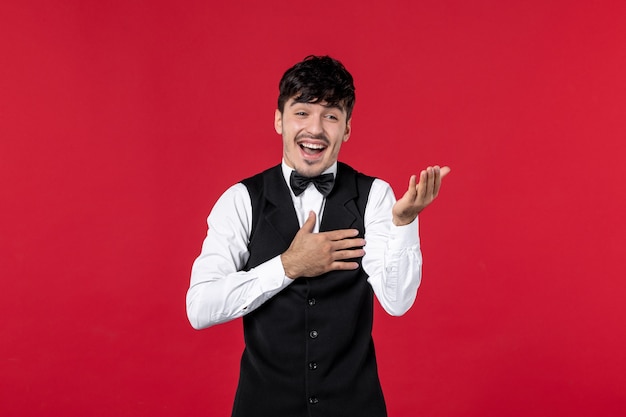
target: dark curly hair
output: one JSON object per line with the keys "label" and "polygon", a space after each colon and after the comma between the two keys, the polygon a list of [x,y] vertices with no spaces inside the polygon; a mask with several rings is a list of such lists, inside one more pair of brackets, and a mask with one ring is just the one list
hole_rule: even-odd
{"label": "dark curly hair", "polygon": [[329,106],[337,106],[345,110],[349,121],[355,102],[355,89],[352,76],[339,61],[328,56],[318,56],[310,55],[286,71],[280,81],[279,85],[278,108],[282,114],[286,102],[292,97],[296,102],[307,103],[319,103],[324,102]]}

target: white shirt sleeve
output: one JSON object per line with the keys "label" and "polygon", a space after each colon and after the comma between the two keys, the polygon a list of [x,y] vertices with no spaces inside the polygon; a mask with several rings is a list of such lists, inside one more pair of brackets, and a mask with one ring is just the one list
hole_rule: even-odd
{"label": "white shirt sleeve", "polygon": [[414,303],[421,280],[422,264],[419,235],[419,222],[417,218],[410,224],[403,226],[394,226],[392,220],[392,208],[396,200],[392,188],[385,182],[377,178],[372,184],[364,216],[365,226],[366,253],[362,260],[363,268],[369,276],[368,281],[372,287],[382,307],[391,315],[397,316],[406,313]]}
{"label": "white shirt sleeve", "polygon": [[249,194],[245,185],[238,183],[227,190],[216,203],[207,219],[208,231],[202,247],[201,253],[194,263],[192,269],[190,286],[186,298],[187,314],[192,327],[200,329],[231,320],[242,316],[258,307],[292,282],[285,274],[279,255],[249,271],[242,271],[249,257],[248,246],[251,227],[251,203]]}
{"label": "white shirt sleeve", "polygon": [[[253,311],[293,282],[285,273],[279,255],[248,271],[242,271],[249,257],[248,246],[252,223],[251,203],[248,191],[244,184],[238,183],[230,188],[219,198],[207,219],[208,231],[199,256],[193,263],[190,286],[186,296],[187,316],[193,328],[200,329],[235,319]],[[376,179],[372,184],[364,216],[365,225],[366,253],[362,262],[370,284],[383,308],[391,315],[402,315],[410,308],[415,299],[420,282],[422,261],[418,233],[418,219],[406,226],[397,227],[392,224],[391,209],[396,200],[391,187],[384,181]],[[315,210],[319,218],[324,206],[323,197],[312,188],[294,199],[294,204],[298,212],[306,213],[310,210]]]}

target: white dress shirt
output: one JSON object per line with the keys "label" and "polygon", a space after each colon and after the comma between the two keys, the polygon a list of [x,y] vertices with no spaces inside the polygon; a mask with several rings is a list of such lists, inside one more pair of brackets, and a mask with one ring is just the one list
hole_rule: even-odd
{"label": "white dress shirt", "polygon": [[[252,209],[250,197],[245,185],[238,183],[229,188],[217,201],[207,219],[208,231],[199,256],[193,264],[190,285],[186,296],[187,314],[191,325],[197,330],[235,319],[253,311],[294,281],[286,276],[279,255],[248,271],[242,271],[249,257],[248,246],[252,223]],[[376,178],[372,184],[364,215],[366,245],[362,265],[369,277],[368,281],[381,305],[388,313],[395,316],[404,314],[413,304],[421,281],[422,259],[419,237],[418,219],[406,226],[395,226],[392,222],[392,207],[396,200],[390,184]],[[310,184],[300,196],[291,195],[300,226],[307,220],[310,211],[315,211],[317,220],[314,231],[318,233],[326,199]],[[282,168],[287,185],[292,170],[283,161]],[[336,175],[337,163],[326,171]]]}

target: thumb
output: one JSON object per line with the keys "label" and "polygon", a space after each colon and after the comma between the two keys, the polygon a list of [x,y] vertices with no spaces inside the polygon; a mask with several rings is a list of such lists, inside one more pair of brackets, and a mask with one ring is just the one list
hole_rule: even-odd
{"label": "thumb", "polygon": [[304,223],[300,230],[301,232],[306,233],[312,233],[314,229],[316,222],[316,217],[315,212],[311,211],[310,211],[307,219]]}

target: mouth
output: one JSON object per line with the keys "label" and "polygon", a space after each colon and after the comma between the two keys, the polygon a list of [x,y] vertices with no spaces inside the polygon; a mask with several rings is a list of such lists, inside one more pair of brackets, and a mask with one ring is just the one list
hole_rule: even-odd
{"label": "mouth", "polygon": [[327,145],[321,143],[305,142],[300,142],[299,146],[303,154],[310,156],[317,156],[323,153],[327,146]]}
{"label": "mouth", "polygon": [[319,136],[314,137],[307,135],[303,135],[296,138],[296,143],[298,147],[299,145],[301,155],[305,161],[314,162],[322,158],[325,152],[328,147],[328,141],[325,137]]}

